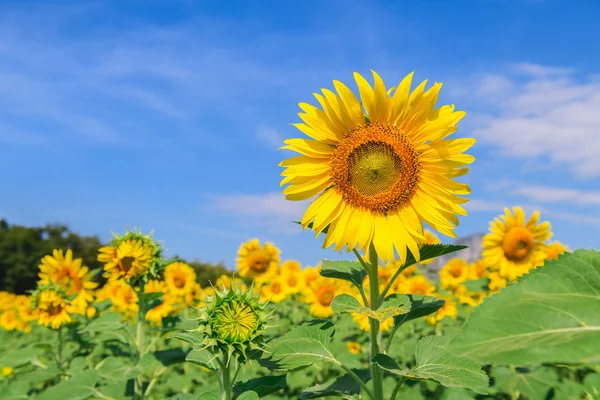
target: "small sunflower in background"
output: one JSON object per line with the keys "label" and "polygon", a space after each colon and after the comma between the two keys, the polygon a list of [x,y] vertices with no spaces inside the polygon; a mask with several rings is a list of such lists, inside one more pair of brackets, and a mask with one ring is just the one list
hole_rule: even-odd
{"label": "small sunflower in background", "polygon": [[98,283],[91,281],[92,275],[88,267],[82,265],[82,258],[73,258],[73,253],[71,249],[67,249],[64,253],[62,249],[54,249],[52,255],[47,255],[43,257],[39,266],[40,272],[39,271],[40,284],[45,285],[53,282],[60,286],[66,292],[67,296],[78,295],[72,300],[72,304],[79,314],[85,314],[88,306],[94,299],[92,294],[94,289],[98,288]]}
{"label": "small sunflower in background", "polygon": [[138,231],[131,231],[127,230],[123,236],[115,235],[114,239],[110,241],[108,245],[99,249],[99,253],[97,259],[104,264],[105,276],[110,281],[118,279],[130,280],[145,277],[149,273],[153,276],[157,276],[159,271],[156,270],[162,254],[162,249],[160,245],[152,239],[152,234],[143,234]]}
{"label": "small sunflower in background", "polygon": [[347,341],[349,342],[346,342],[349,353],[354,354],[356,355],[361,353],[361,347],[360,343],[352,341]]}
{"label": "small sunflower in background", "polygon": [[285,285],[281,276],[277,276],[272,278],[269,283],[265,283],[261,288],[260,295],[260,300],[263,302],[268,302],[279,303],[283,301],[288,297],[288,293],[286,290]]}
{"label": "small sunflower in background", "polygon": [[320,269],[321,269],[320,265],[315,267],[310,266],[306,266],[302,271],[302,273],[304,280],[305,284],[305,288],[310,287],[311,283],[320,277]]}
{"label": "small sunflower in background", "polygon": [[452,298],[448,297],[442,297],[441,299],[445,301],[444,305],[440,308],[438,310],[435,314],[431,314],[425,318],[427,322],[431,325],[435,325],[439,322],[443,320],[444,318],[449,317],[455,319],[457,315],[457,304]]}
{"label": "small sunflower in background", "polygon": [[280,259],[279,255],[280,251],[276,246],[267,241],[262,247],[258,239],[253,239],[242,243],[238,251],[237,266],[239,273],[242,278],[254,278],[260,282],[267,280],[272,276],[277,275]]}
{"label": "small sunflower in background", "polygon": [[301,264],[298,261],[294,260],[286,260],[281,264],[280,269],[280,273],[283,274],[294,272],[301,272],[302,270]]}
{"label": "small sunflower in background", "polygon": [[507,207],[504,214],[490,222],[490,233],[484,235],[482,255],[486,263],[498,269],[501,275],[510,281],[514,281],[520,276],[528,272],[532,269],[542,264],[546,256],[547,247],[546,242],[552,235],[550,223],[546,221],[539,224],[539,212],[535,211],[527,221],[522,207],[513,207],[512,213]]}
{"label": "small sunflower in background", "polygon": [[281,275],[281,277],[285,290],[288,294],[292,295],[300,293],[304,290],[305,284],[304,277],[301,270],[300,271],[288,270]]}
{"label": "small sunflower in background", "polygon": [[164,282],[169,293],[175,296],[183,297],[193,292],[196,286],[196,273],[192,267],[186,263],[177,261],[167,265],[164,270]]}
{"label": "small sunflower in background", "polygon": [[127,283],[121,280],[117,280],[112,282],[109,290],[111,294],[110,298],[112,302],[111,310],[121,314],[125,320],[134,318],[137,316],[139,309],[138,303],[139,299],[135,290]]}
{"label": "small sunflower in background", "polygon": [[487,263],[483,260],[481,259],[474,262],[469,265],[469,280],[476,280],[481,279],[486,277],[488,273],[488,268]]}
{"label": "small sunflower in background", "polygon": [[408,294],[417,294],[421,295],[430,296],[434,295],[436,291],[435,285],[428,279],[422,275],[415,275],[404,280],[400,280],[396,290],[397,293]]}
{"label": "small sunflower in background", "polygon": [[466,166],[474,161],[474,157],[464,153],[476,142],[473,138],[445,139],[457,130],[457,124],[466,114],[450,105],[435,107],[442,84],[436,83],[426,91],[426,80],[411,91],[412,72],[397,87],[389,92],[380,76],[373,72],[374,88],[358,73],[354,74],[360,96],[360,101],[348,87],[338,81],[332,82],[338,94],[326,89],[315,95],[322,108],[300,102],[302,123],[294,125],[309,138],[287,139],[283,148],[300,154],[279,163],[283,168],[281,185],[289,185],[282,191],[288,200],[305,200],[318,196],[309,206],[301,221],[303,228],[311,227],[317,235],[327,228],[323,247],[334,246],[334,250],[353,249],[367,251],[372,243],[383,263],[395,259],[398,253],[400,260],[406,260],[407,248],[419,262],[419,244],[424,241],[423,222],[445,235],[456,237],[454,229],[458,222],[457,215],[468,215],[462,205],[468,200],[462,196],[470,194],[469,186],[454,180],[469,171]]}
{"label": "small sunflower in background", "polygon": [[448,288],[452,289],[456,287],[463,282],[469,279],[470,271],[469,266],[466,260],[458,258],[452,258],[441,268],[440,273],[440,284],[442,288]]}
{"label": "small sunflower in background", "polygon": [[58,329],[64,324],[72,322],[72,315],[78,310],[71,305],[66,292],[59,286],[55,284],[48,284],[46,285],[39,285],[37,289],[32,293],[32,305],[38,312],[38,323],[43,326],[49,326],[53,329]]}
{"label": "small sunflower in background", "polygon": [[[363,331],[368,332],[370,329],[370,321],[368,316],[364,314],[352,313],[352,318],[357,324],[359,328]],[[387,319],[380,323],[380,331],[385,332],[389,331],[394,325],[394,319],[395,318],[391,317]]]}
{"label": "small sunflower in background", "polygon": [[326,318],[330,316],[334,313],[331,307],[331,303],[336,295],[343,292],[345,288],[342,282],[321,276],[313,281],[310,286],[304,291],[305,297],[305,301],[310,304],[309,309],[310,312],[313,316],[321,318]]}
{"label": "small sunflower in background", "polygon": [[162,302],[147,311],[145,318],[148,321],[152,323],[156,326],[161,326],[163,320],[177,310],[174,306],[174,300],[172,296],[167,293],[167,288],[165,282],[157,280],[150,280],[144,285],[144,293],[162,293]]}

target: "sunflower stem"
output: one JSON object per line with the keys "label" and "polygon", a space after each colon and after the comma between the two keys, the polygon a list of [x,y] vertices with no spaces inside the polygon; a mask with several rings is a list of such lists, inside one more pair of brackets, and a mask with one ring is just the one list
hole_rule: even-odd
{"label": "sunflower stem", "polygon": [[[383,375],[381,369],[372,360],[380,351],[379,346],[380,324],[378,320],[370,317],[370,332],[371,348],[370,352],[371,360],[371,369],[372,381],[374,400],[384,400],[383,385]],[[379,307],[379,287],[378,264],[378,255],[372,243],[369,250],[369,257],[370,265],[369,272],[370,292],[371,302],[370,300],[371,309],[376,312]]]}
{"label": "sunflower stem", "polygon": [[369,275],[370,272],[370,268],[369,266],[364,260],[358,251],[354,248],[353,251],[359,261],[365,270]]}
{"label": "sunflower stem", "polygon": [[[138,295],[138,312],[136,324],[136,334],[137,362],[139,363],[144,353],[144,326],[145,306],[144,295],[143,297],[144,289],[144,282],[145,281],[141,280]],[[142,376],[138,376],[135,380],[134,390],[135,398],[140,400],[144,398],[143,384],[143,380]]]}
{"label": "sunflower stem", "polygon": [[57,358],[57,365],[60,372],[63,373],[63,361],[62,357],[63,343],[63,336],[62,332],[63,332],[62,326],[60,326],[57,331],[58,335],[58,339]]}
{"label": "sunflower stem", "polygon": [[231,400],[232,398],[231,393],[232,385],[230,372],[231,364],[228,359],[226,354],[224,354],[223,359],[222,369],[223,379],[222,377],[223,383],[223,387],[222,400]]}
{"label": "sunflower stem", "polygon": [[395,387],[391,397],[390,400],[395,400],[399,391],[406,380],[408,378],[404,377],[401,377]]}

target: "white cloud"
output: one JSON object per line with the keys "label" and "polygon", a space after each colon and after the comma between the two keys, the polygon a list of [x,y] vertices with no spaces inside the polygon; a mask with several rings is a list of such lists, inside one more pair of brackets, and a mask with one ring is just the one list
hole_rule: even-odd
{"label": "white cloud", "polygon": [[526,75],[525,81],[513,75],[497,76],[483,76],[474,90],[484,101],[488,100],[498,111],[497,113],[481,113],[473,119],[475,126],[474,133],[482,142],[500,147],[506,155],[524,158],[536,158],[545,157],[558,166],[569,166],[577,177],[587,178],[600,176],[600,141],[597,134],[600,123],[600,83],[590,78],[582,82],[573,79],[572,70],[540,66],[533,64],[518,64],[511,69]]}
{"label": "white cloud", "polygon": [[280,193],[264,193],[266,194],[252,195],[245,194],[233,195],[223,195],[211,196],[210,208],[224,213],[237,221],[241,225],[246,226],[250,225],[267,229],[270,233],[292,234],[301,232],[301,228],[291,221],[299,221],[302,217],[307,206],[306,202],[291,201],[285,200],[284,196]]}
{"label": "white cloud", "polygon": [[582,205],[600,206],[600,191],[589,191],[574,189],[563,188],[547,186],[522,186],[512,190],[511,193],[524,196],[532,200],[541,202],[542,203],[566,203]]}
{"label": "white cloud", "polygon": [[262,143],[271,148],[276,149],[284,145],[283,140],[284,140],[277,130],[271,127],[264,124],[262,124],[257,127],[256,132],[256,138]]}

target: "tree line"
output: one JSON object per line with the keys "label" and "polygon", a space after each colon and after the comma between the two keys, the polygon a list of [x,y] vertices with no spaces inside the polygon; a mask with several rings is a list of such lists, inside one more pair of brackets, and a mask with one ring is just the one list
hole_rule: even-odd
{"label": "tree line", "polygon": [[[97,261],[98,249],[106,245],[96,236],[84,236],[71,231],[66,225],[58,224],[47,224],[41,227],[28,227],[9,223],[4,219],[0,219],[0,290],[23,294],[35,288],[39,271],[38,266],[45,255],[52,254],[52,249],[71,249],[75,257],[83,259],[83,264],[93,270],[102,268],[102,264]],[[229,272],[223,263],[213,264],[195,261],[186,261],[197,273],[197,280],[203,287],[216,280],[219,276]],[[101,283],[105,283],[101,274],[96,274],[95,279]]]}

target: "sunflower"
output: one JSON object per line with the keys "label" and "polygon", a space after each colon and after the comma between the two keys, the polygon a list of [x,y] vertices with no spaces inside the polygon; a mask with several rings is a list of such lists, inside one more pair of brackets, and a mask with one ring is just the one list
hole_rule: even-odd
{"label": "sunflower", "polygon": [[253,239],[242,243],[238,251],[237,266],[241,277],[255,278],[259,280],[266,280],[270,277],[277,274],[280,260],[279,256],[280,250],[271,243],[267,242],[261,247],[259,239]]}
{"label": "sunflower", "polygon": [[174,300],[167,292],[167,288],[165,282],[157,280],[149,280],[144,287],[144,293],[163,293],[162,298],[163,301],[158,305],[148,310],[145,316],[146,320],[152,323],[156,326],[161,326],[163,318],[168,316],[175,311]]}
{"label": "sunflower", "polygon": [[18,317],[18,313],[16,309],[8,309],[1,313],[0,314],[0,325],[4,330],[11,331],[16,329],[19,321]]}
{"label": "sunflower", "polygon": [[260,300],[264,302],[269,301],[275,303],[279,303],[283,301],[287,298],[288,294],[285,285],[281,276],[274,277],[269,283],[265,283],[262,287],[260,293]]}
{"label": "sunflower", "polygon": [[223,288],[230,289],[232,285],[238,288],[243,291],[246,291],[248,288],[244,281],[239,278],[234,277],[230,277],[229,275],[222,274],[217,280],[215,284],[217,288],[221,289]]}
{"label": "sunflower", "polygon": [[539,223],[539,212],[535,212],[526,222],[524,212],[521,207],[513,207],[513,213],[505,207],[505,214],[490,223],[490,233],[484,236],[482,255],[486,263],[498,269],[503,277],[511,281],[526,273],[531,269],[541,265],[546,255],[546,242],[552,235],[550,222]]}
{"label": "sunflower", "polygon": [[304,277],[301,271],[296,271],[290,270],[281,275],[281,276],[285,291],[289,294],[296,294],[302,292],[305,286],[305,282]]}
{"label": "sunflower", "polygon": [[488,277],[490,281],[488,285],[488,289],[492,292],[494,292],[498,291],[502,288],[507,287],[507,280],[501,276],[499,272],[496,271],[488,273]]}
{"label": "sunflower", "polygon": [[[429,230],[424,230],[424,238],[425,238],[421,245],[434,244],[439,244],[440,240],[434,233]],[[425,265],[429,264],[433,262],[434,258],[424,260],[420,261],[420,265]]]}
{"label": "sunflower", "polygon": [[484,278],[487,276],[488,270],[487,263],[486,265],[485,261],[480,259],[474,262],[469,265],[469,275],[468,279],[471,280],[476,280]]}
{"label": "sunflower", "polygon": [[431,296],[435,294],[436,288],[425,276],[421,275],[417,275],[407,278],[399,283],[396,292],[404,294],[418,294],[427,296]]}
{"label": "sunflower", "polygon": [[112,285],[110,288],[110,292],[114,294],[110,297],[112,301],[111,309],[123,315],[124,319],[128,319],[136,317],[139,309],[138,302],[138,297],[132,286],[121,280],[112,281]]}
{"label": "sunflower", "polygon": [[305,288],[306,288],[310,287],[311,283],[320,277],[320,266],[313,267],[309,266],[307,266],[302,271],[305,284]]}
{"label": "sunflower", "polygon": [[130,239],[122,240],[117,246],[105,246],[99,250],[98,261],[105,263],[105,273],[110,280],[135,278],[145,274],[153,263],[153,250],[152,246],[142,240]]}
{"label": "sunflower", "polygon": [[550,242],[547,246],[546,251],[546,259],[558,259],[558,256],[566,252],[570,251],[568,247],[560,242],[556,241],[551,243]]}
{"label": "sunflower", "polygon": [[361,353],[361,345],[357,342],[349,341],[347,342],[346,342],[348,350],[351,354],[355,354],[356,355]]}
{"label": "sunflower", "polygon": [[427,322],[432,325],[434,325],[438,322],[442,320],[446,317],[451,317],[449,318],[455,319],[457,315],[457,307],[456,303],[451,298],[446,297],[442,298],[445,302],[443,306],[434,314],[428,315],[430,316],[425,317]]}
{"label": "sunflower", "polygon": [[14,371],[14,368],[10,367],[4,367],[0,368],[0,375],[6,378],[12,375]]}
{"label": "sunflower", "polygon": [[59,329],[63,324],[72,322],[71,314],[78,309],[71,306],[68,301],[65,293],[58,290],[50,289],[41,289],[36,295],[35,305],[39,313],[39,317],[38,321],[40,325],[49,326],[53,329]]}
{"label": "sunflower", "polygon": [[448,261],[448,263],[441,268],[440,273],[440,284],[442,288],[454,288],[463,282],[468,279],[470,271],[468,264],[465,260],[458,258],[453,258]]}
{"label": "sunflower", "polygon": [[395,258],[395,250],[402,260],[406,259],[407,246],[418,262],[420,258],[418,244],[423,241],[423,221],[445,235],[455,237],[454,228],[458,223],[457,214],[466,216],[466,211],[460,206],[468,200],[458,196],[470,194],[468,185],[456,182],[454,178],[464,175],[474,157],[463,153],[475,143],[474,139],[443,140],[457,130],[456,124],[466,113],[454,111],[454,105],[434,109],[441,86],[439,82],[425,92],[426,80],[410,93],[412,73],[402,80],[397,89],[389,94],[381,78],[374,72],[374,90],[358,72],[354,74],[360,94],[360,102],[348,87],[338,81],[333,82],[338,94],[323,88],[323,95],[314,94],[323,109],[304,103],[298,104],[304,112],[299,114],[304,123],[294,125],[313,140],[303,138],[286,140],[283,149],[295,151],[301,155],[283,161],[280,166],[284,167],[282,185],[289,184],[283,191],[288,200],[305,200],[320,194],[307,209],[301,222],[304,229],[310,225],[317,235],[328,227],[323,247],[328,247],[367,250],[371,243],[384,263]]}
{"label": "sunflower", "polygon": [[173,295],[182,297],[190,293],[194,290],[196,282],[196,274],[193,268],[187,264],[182,262],[173,262],[166,267],[164,271],[164,279],[168,292]]}
{"label": "sunflower", "polygon": [[78,314],[85,314],[88,304],[93,302],[93,298],[92,291],[97,288],[98,283],[91,281],[92,275],[89,271],[88,267],[82,265],[82,259],[78,258],[74,259],[72,250],[68,248],[64,254],[62,249],[54,249],[52,255],[47,255],[43,257],[39,266],[40,271],[39,275],[40,279],[40,284],[46,285],[52,282],[56,283],[66,292],[68,296],[77,295],[71,303],[76,309]]}
{"label": "sunflower", "polygon": [[294,260],[286,260],[281,264],[280,269],[281,273],[283,274],[291,272],[301,272],[302,268],[300,263]]}
{"label": "sunflower", "polygon": [[[352,318],[358,325],[361,330],[367,332],[370,330],[370,320],[368,316],[363,314],[352,313]],[[394,324],[394,320],[393,317],[391,317],[380,323],[380,332],[386,332],[392,328]]]}
{"label": "sunflower", "polygon": [[321,318],[326,318],[334,314],[331,307],[331,303],[336,295],[343,292],[345,288],[343,283],[332,279],[321,276],[312,282],[309,289],[305,290],[305,301],[310,304],[309,310],[313,316]]}

